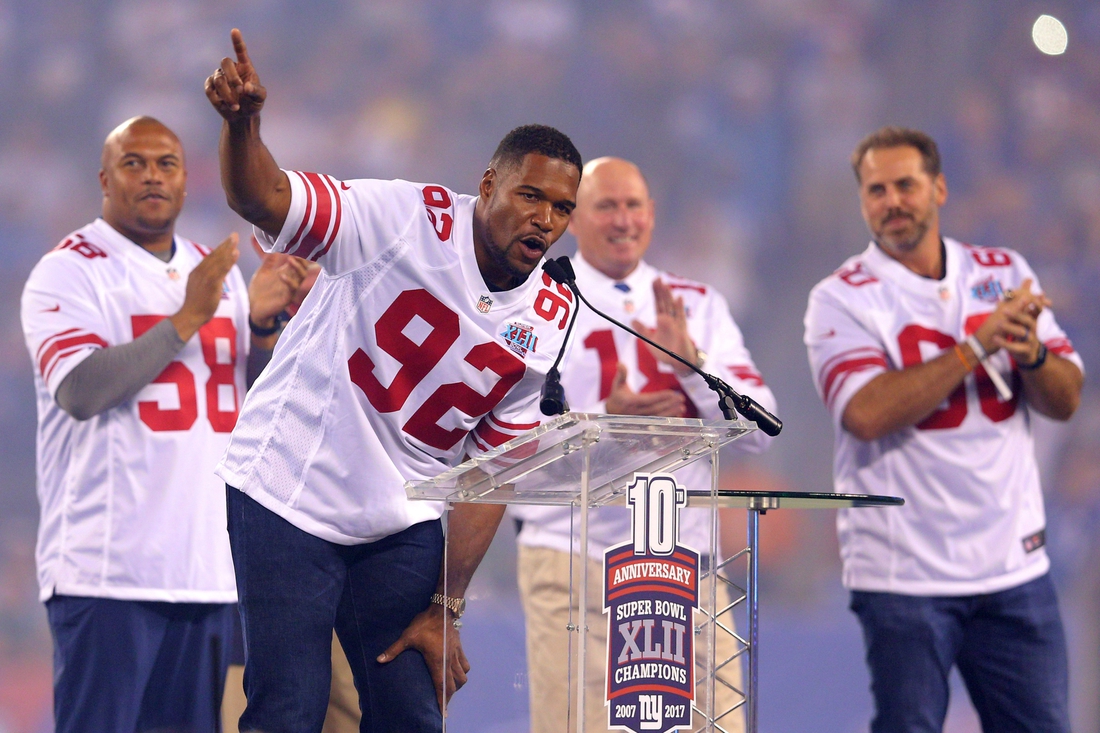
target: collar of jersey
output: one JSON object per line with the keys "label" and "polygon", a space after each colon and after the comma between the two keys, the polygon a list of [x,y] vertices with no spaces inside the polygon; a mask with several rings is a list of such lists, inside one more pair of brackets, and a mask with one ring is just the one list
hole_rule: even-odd
{"label": "collar of jersey", "polygon": [[952,291],[956,290],[959,268],[960,246],[953,239],[943,238],[945,258],[945,275],[943,279],[930,279],[918,275],[885,253],[872,241],[864,254],[864,259],[873,274],[896,284],[911,293],[940,300],[940,292],[945,287]]}
{"label": "collar of jersey", "polygon": [[98,232],[111,246],[119,254],[139,266],[160,274],[164,273],[165,269],[178,263],[182,247],[178,235],[173,236],[173,256],[166,262],[146,251],[142,247],[120,233],[102,218],[97,218],[94,223]]}
{"label": "collar of jersey", "polygon": [[457,204],[454,208],[455,213],[454,232],[454,245],[458,251],[461,270],[468,290],[475,302],[481,295],[488,295],[494,302],[494,308],[498,309],[511,306],[526,300],[530,290],[541,281],[541,265],[534,270],[525,282],[512,289],[500,291],[491,291],[484,279],[477,264],[473,241],[473,214],[478,198],[474,197],[469,199],[468,205]]}
{"label": "collar of jersey", "polygon": [[[579,251],[573,256],[574,270],[582,291],[586,297],[611,303],[620,308],[624,298],[630,298],[639,310],[652,298],[652,282],[658,272],[643,260],[636,267],[625,279],[617,280],[609,277],[588,262]],[[630,293],[624,293],[614,288],[617,282],[625,282],[630,288]],[[592,288],[591,293],[585,291],[586,287]]]}

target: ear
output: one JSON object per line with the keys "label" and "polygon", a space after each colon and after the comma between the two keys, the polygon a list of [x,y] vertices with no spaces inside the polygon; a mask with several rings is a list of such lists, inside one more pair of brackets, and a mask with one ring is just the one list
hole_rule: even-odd
{"label": "ear", "polygon": [[101,186],[101,190],[105,198],[108,196],[108,178],[105,170],[101,169],[98,174],[99,181]]}
{"label": "ear", "polygon": [[479,195],[482,199],[487,200],[491,197],[495,187],[497,173],[494,168],[490,167],[485,170],[479,186]]}
{"label": "ear", "polygon": [[942,171],[936,178],[934,183],[936,200],[937,206],[941,207],[946,203],[948,196],[948,191],[945,177]]}

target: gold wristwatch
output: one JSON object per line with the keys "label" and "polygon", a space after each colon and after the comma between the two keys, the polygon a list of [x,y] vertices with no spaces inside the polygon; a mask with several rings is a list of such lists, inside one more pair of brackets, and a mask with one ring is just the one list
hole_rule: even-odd
{"label": "gold wristwatch", "polygon": [[452,598],[439,593],[434,593],[430,599],[431,603],[443,606],[451,611],[454,615],[456,619],[461,617],[464,613],[466,608],[466,598]]}

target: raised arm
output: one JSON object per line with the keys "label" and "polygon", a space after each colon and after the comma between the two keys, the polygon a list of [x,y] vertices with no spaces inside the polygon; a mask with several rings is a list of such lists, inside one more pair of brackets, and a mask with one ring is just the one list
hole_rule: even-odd
{"label": "raised arm", "polygon": [[266,92],[250,59],[241,32],[235,28],[230,33],[237,61],[226,57],[205,83],[206,96],[224,120],[219,146],[221,177],[229,206],[243,218],[274,237],[278,237],[289,211],[291,196],[289,180],[262,141],[259,133],[260,119],[259,114],[266,98]]}

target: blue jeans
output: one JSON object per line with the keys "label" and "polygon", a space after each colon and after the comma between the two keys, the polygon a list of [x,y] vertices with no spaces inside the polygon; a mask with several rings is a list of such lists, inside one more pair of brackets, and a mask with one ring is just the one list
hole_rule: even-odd
{"label": "blue jeans", "polygon": [[862,624],[875,707],[871,733],[940,733],[948,706],[948,677],[953,666],[957,665],[986,733],[1069,733],[1068,668],[1064,632],[1053,587],[1048,574],[1020,586],[996,593],[955,597],[923,597],[884,593],[852,591],[850,606]]}
{"label": "blue jeans", "polygon": [[54,709],[57,733],[130,733],[166,729],[178,733],[214,733],[218,724],[235,612],[233,604],[151,602],[55,595],[45,603],[54,646]]}
{"label": "blue jeans", "polygon": [[413,617],[428,606],[437,583],[444,544],[440,520],[418,524],[374,543],[349,546],[334,544],[304,532],[232,487],[227,487],[228,526],[234,562],[246,655],[244,685],[248,703],[239,725],[240,730],[268,733],[319,733],[324,723],[331,681],[331,637],[334,627],[350,663],[363,712],[361,732],[434,733],[442,730],[442,719],[427,665],[419,652],[409,649],[385,665],[374,659],[399,637]]}

